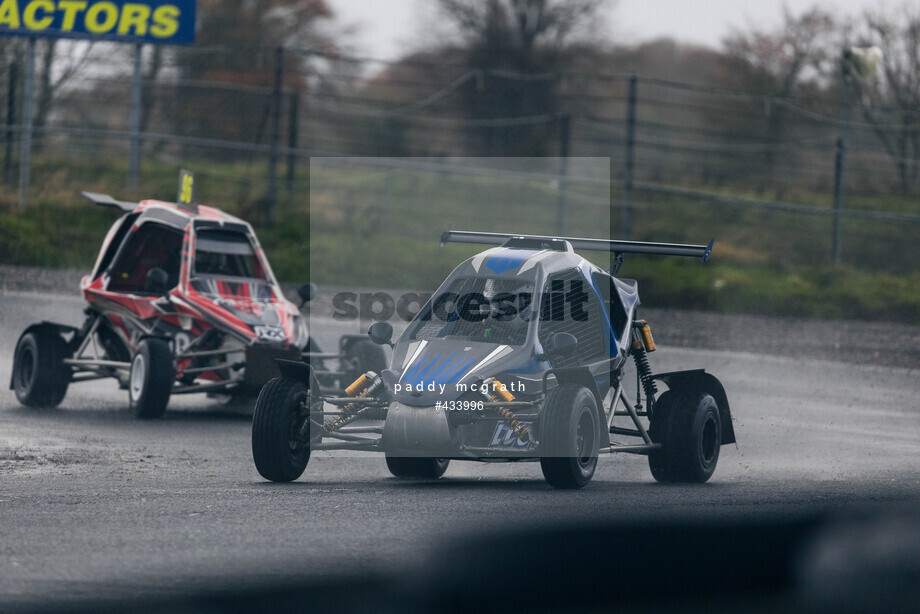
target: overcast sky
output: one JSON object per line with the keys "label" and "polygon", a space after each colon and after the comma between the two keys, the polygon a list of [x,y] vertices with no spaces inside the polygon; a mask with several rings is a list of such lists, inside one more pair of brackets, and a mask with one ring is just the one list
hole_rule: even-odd
{"label": "overcast sky", "polygon": [[[658,0],[619,0],[609,12],[607,31],[612,42],[633,43],[664,36],[672,37],[680,41],[718,47],[722,37],[734,27],[744,27],[752,24],[779,25],[784,4],[798,12],[813,3],[790,0]],[[342,23],[355,25],[359,28],[353,42],[359,52],[383,59],[396,59],[406,50],[419,47],[425,36],[425,25],[431,14],[431,0],[327,0]],[[853,15],[885,3],[878,0],[826,0],[817,4],[840,15]],[[897,6],[888,0],[887,5]]]}

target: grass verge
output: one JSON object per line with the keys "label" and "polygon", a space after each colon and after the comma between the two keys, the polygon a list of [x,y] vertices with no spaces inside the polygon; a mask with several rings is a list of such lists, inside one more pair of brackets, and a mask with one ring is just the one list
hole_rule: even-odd
{"label": "grass verge", "polygon": [[[702,208],[662,201],[645,204],[643,223],[636,226],[637,239],[684,242],[716,235],[718,239],[710,264],[704,267],[687,258],[628,257],[620,275],[637,279],[645,305],[724,312],[828,318],[883,319],[920,325],[920,273],[914,264],[918,257],[911,237],[916,228],[863,222],[849,236],[861,238],[862,244],[849,243],[860,258],[838,268],[827,263],[826,218],[780,218],[764,212],[725,208],[715,215]],[[313,193],[313,235],[308,232],[307,193],[302,189],[283,195],[277,216],[284,222],[271,229],[261,224],[260,186],[244,190],[226,177],[234,171],[243,177],[250,165],[210,164],[195,170],[204,179],[201,199],[252,221],[280,280],[387,288],[434,289],[459,262],[480,250],[475,246],[437,247],[437,234],[451,218],[456,227],[495,231],[544,232],[555,223],[556,192],[548,186],[505,186],[502,193],[486,185],[454,185],[445,179],[399,177],[386,190],[376,186],[364,190],[357,178],[337,174],[330,176],[346,187]],[[29,207],[21,210],[15,206],[15,189],[0,189],[0,263],[57,268],[90,269],[107,230],[117,216],[115,211],[93,206],[76,196],[78,189],[107,191],[123,199],[124,161],[88,160],[81,166],[71,161],[39,158],[36,175],[44,180],[34,191]],[[599,236],[611,224],[601,218],[619,210],[597,205],[597,194],[570,193],[574,209],[572,234]],[[145,181],[140,193],[170,200],[174,196],[177,165],[145,165]],[[455,195],[438,201],[425,195],[454,190]],[[386,181],[375,175],[364,181]]]}

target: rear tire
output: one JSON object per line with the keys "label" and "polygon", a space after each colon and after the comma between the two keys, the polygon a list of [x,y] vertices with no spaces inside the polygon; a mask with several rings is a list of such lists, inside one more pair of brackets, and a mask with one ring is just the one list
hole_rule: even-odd
{"label": "rear tire", "polygon": [[310,457],[310,425],[303,437],[297,437],[305,419],[309,423],[309,415],[304,413],[304,406],[309,408],[307,385],[299,381],[281,377],[270,380],[262,389],[256,402],[253,414],[252,439],[253,460],[260,475],[266,479],[275,482],[289,482],[297,479],[303,474]]}
{"label": "rear tire", "polygon": [[710,394],[692,391],[666,391],[655,405],[655,415],[649,433],[653,442],[662,444],[662,449],[649,453],[649,465],[654,478],[659,482],[704,483],[712,476],[718,461],[721,444],[721,423],[718,405]]}
{"label": "rear tire", "polygon": [[410,457],[396,457],[386,456],[386,463],[389,470],[395,477],[399,478],[422,479],[436,479],[440,477],[444,474],[448,467],[450,459],[438,458]]}
{"label": "rear tire", "polygon": [[175,380],[175,371],[173,357],[167,342],[157,338],[149,338],[141,341],[131,363],[128,391],[131,410],[138,418],[153,419],[161,417],[166,409]]}
{"label": "rear tire", "polygon": [[[654,405],[654,412],[651,418],[648,431],[649,436],[653,443],[663,443],[667,432],[672,405],[677,399],[676,394],[669,390],[664,392],[659,396]],[[673,482],[670,458],[663,449],[651,451],[648,456],[650,470],[655,480],[661,483],[668,483]]]}
{"label": "rear tire", "polygon": [[57,331],[46,327],[38,327],[20,338],[15,350],[12,378],[13,387],[18,400],[24,405],[31,407],[56,407],[63,400],[72,377],[72,369],[63,362],[67,355],[67,344]]}
{"label": "rear tire", "polygon": [[571,384],[564,384],[551,391],[547,397],[541,414],[539,434],[541,455],[540,462],[544,477],[551,486],[560,489],[575,489],[583,487],[591,481],[597,466],[600,431],[595,397],[587,388]]}
{"label": "rear tire", "polygon": [[378,374],[387,368],[385,353],[382,347],[367,339],[352,342],[346,349],[344,354],[349,363],[355,365],[345,371],[345,381],[343,387],[347,387],[367,371],[373,371]]}

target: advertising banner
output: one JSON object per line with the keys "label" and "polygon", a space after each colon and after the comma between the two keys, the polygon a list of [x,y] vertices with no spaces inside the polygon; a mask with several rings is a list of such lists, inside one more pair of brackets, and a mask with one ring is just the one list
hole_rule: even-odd
{"label": "advertising banner", "polygon": [[10,36],[52,38],[73,38],[159,44],[192,44],[195,38],[196,0],[138,0],[129,2],[122,0],[0,0],[0,36]]}

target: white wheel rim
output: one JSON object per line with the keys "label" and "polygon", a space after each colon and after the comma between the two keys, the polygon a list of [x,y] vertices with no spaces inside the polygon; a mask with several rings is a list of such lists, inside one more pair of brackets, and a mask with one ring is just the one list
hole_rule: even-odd
{"label": "white wheel rim", "polygon": [[137,401],[140,397],[143,391],[144,385],[144,377],[145,363],[144,358],[139,352],[133,360],[130,375],[130,383],[129,390],[132,401]]}

